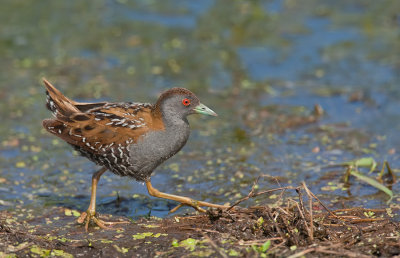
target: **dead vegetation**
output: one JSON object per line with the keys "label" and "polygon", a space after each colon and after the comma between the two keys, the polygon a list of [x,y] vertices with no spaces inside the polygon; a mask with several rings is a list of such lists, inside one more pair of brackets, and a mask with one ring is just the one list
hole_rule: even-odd
{"label": "dead vegetation", "polygon": [[[247,197],[237,201],[228,211],[210,210],[205,214],[161,219],[155,218],[141,219],[128,224],[122,228],[114,230],[103,230],[92,227],[88,235],[75,221],[76,212],[63,208],[55,208],[42,216],[29,216],[29,210],[18,213],[0,212],[0,257],[14,254],[19,257],[30,256],[60,256],[64,257],[81,256],[127,257],[138,256],[178,257],[183,256],[212,256],[227,257],[231,256],[250,257],[282,256],[289,257],[344,256],[353,257],[383,256],[388,257],[400,254],[400,224],[392,219],[393,211],[389,209],[375,209],[353,208],[331,211],[303,184],[298,187],[286,187],[256,192],[254,185]],[[275,205],[241,208],[237,205],[250,198],[261,195],[266,195],[273,192],[281,192],[279,205]],[[284,198],[284,191],[296,191],[298,198]],[[110,219],[127,221],[127,218],[114,218]]]}

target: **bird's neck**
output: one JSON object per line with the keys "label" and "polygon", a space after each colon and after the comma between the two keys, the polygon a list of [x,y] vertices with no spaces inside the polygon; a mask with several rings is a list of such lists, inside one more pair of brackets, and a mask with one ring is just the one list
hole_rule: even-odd
{"label": "bird's neck", "polygon": [[171,141],[178,142],[183,146],[186,142],[190,134],[190,126],[188,120],[185,118],[175,117],[173,116],[169,117],[167,116],[163,118],[164,120],[164,125],[165,129],[166,137],[170,138]]}
{"label": "bird's neck", "polygon": [[164,117],[163,120],[165,121],[163,121],[166,128],[174,129],[181,128],[189,128],[189,123],[187,119],[186,118],[174,117]]}
{"label": "bird's neck", "polygon": [[165,111],[160,103],[157,103],[154,107],[152,111],[152,116],[157,117],[163,121],[164,128],[167,133],[177,134],[178,133],[184,135],[188,137],[190,132],[190,128],[189,123],[186,117],[181,117],[171,112],[165,112]]}

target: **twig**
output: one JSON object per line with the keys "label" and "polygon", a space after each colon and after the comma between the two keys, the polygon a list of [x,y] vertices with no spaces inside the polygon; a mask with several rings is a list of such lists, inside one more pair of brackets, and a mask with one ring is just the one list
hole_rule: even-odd
{"label": "twig", "polygon": [[384,218],[358,218],[360,219],[356,218],[357,219],[353,219],[349,222],[354,224],[367,222],[382,221],[386,219]]}
{"label": "twig", "polygon": [[298,189],[297,187],[296,191],[299,197],[299,200],[300,206],[304,212],[305,213],[303,200],[302,193],[299,187]]}
{"label": "twig", "polygon": [[301,257],[308,253],[316,251],[316,248],[314,247],[310,248],[309,248],[302,251],[289,256],[287,257],[290,258],[294,258]]}
{"label": "twig", "polygon": [[207,234],[203,233],[202,233],[204,238],[206,238],[211,245],[221,256],[221,257],[225,258],[229,258],[228,257],[224,252],[222,252],[216,244]]}
{"label": "twig", "polygon": [[292,200],[295,204],[297,207],[299,211],[300,215],[302,218],[304,222],[304,224],[311,240],[313,240],[312,229],[311,231],[307,223],[304,214],[303,216],[303,212],[298,203],[299,202],[297,202],[293,200]]}
{"label": "twig", "polygon": [[276,184],[280,187],[281,187],[281,185],[279,181],[275,176],[271,176],[267,174],[263,174],[261,175],[260,176],[260,177],[267,178],[273,178],[271,179],[275,180]]}
{"label": "twig", "polygon": [[[251,191],[250,192],[247,196],[237,201],[226,210],[227,211],[229,211],[230,210],[236,206],[240,203],[253,197],[256,197],[264,194],[273,192],[282,190],[291,189],[298,189],[295,187],[291,186],[281,187],[273,189],[263,191],[256,193],[254,193],[254,190],[255,184],[254,184]],[[258,180],[259,179],[255,180],[258,181]]]}
{"label": "twig", "polygon": [[228,211],[230,210],[241,202],[248,199],[253,195],[255,190],[255,186],[256,186],[260,178],[260,176],[258,176],[256,180],[254,182],[252,188],[247,197],[245,197],[241,199],[236,202],[231,206],[226,210]]}
{"label": "twig", "polygon": [[327,250],[327,248],[323,247],[319,247],[315,249],[315,252],[320,253],[328,254],[332,254],[337,255],[343,257],[341,256],[345,255],[349,257],[360,258],[369,258],[370,256],[359,253],[353,252],[346,250],[335,251],[331,250]]}
{"label": "twig", "polygon": [[278,209],[286,215],[289,215],[289,213],[281,207],[278,206],[277,209]]}
{"label": "twig", "polygon": [[312,197],[310,193],[311,192],[306,185],[305,182],[302,182],[302,184],[308,196],[309,200],[309,206],[310,222],[310,238],[312,242],[314,240],[313,235],[313,216]]}
{"label": "twig", "polygon": [[379,212],[384,212],[387,210],[385,209],[372,209],[360,207],[356,207],[352,208],[347,208],[341,209],[337,209],[333,212],[341,212],[356,211],[358,210],[362,212],[366,211]]}
{"label": "twig", "polygon": [[[310,239],[312,241],[314,240],[313,235],[313,228],[312,211],[310,212],[312,213],[308,212],[311,214],[310,226],[308,226],[306,218],[303,216],[301,211],[299,207],[297,202],[295,202],[298,208],[299,208],[300,214],[302,217]],[[304,205],[303,200],[302,192],[301,192],[300,188],[295,191],[298,193],[299,197],[300,206],[304,213],[305,215],[307,211],[307,210]],[[312,196],[311,198],[309,194],[308,195],[309,200],[312,200]],[[303,188],[304,186],[306,184],[303,184]],[[309,208],[312,209],[312,206]]]}
{"label": "twig", "polygon": [[267,216],[270,222],[272,222],[275,228],[275,229],[280,236],[283,240],[284,242],[285,240],[285,235],[281,230],[276,221],[273,217],[269,210],[265,211],[267,212]]}
{"label": "twig", "polygon": [[[179,227],[179,229],[184,230],[191,230],[199,232],[203,232],[216,233],[220,233],[219,231],[208,229],[204,229],[189,227]],[[168,227],[163,227],[166,228]]]}
{"label": "twig", "polygon": [[308,193],[321,204],[326,211],[330,214],[336,218],[340,220],[341,218],[335,214],[320,201],[308,188],[305,184],[303,186],[305,189],[307,193]]}
{"label": "twig", "polygon": [[240,245],[247,245],[262,244],[269,240],[271,241],[276,240],[283,240],[281,241],[285,240],[281,237],[275,237],[273,238],[269,238],[254,240],[245,241],[243,240],[239,240],[237,243]]}
{"label": "twig", "polygon": [[345,255],[346,256],[351,257],[364,258],[369,257],[371,256],[367,256],[361,253],[352,252],[347,250],[342,250],[338,251],[330,250],[328,249],[340,247],[337,245],[333,245],[333,246],[322,247],[324,246],[317,247],[312,247],[299,252],[294,254],[290,256],[287,257],[290,258],[296,258],[304,256],[306,254],[313,252],[327,254],[331,254],[341,256]]}
{"label": "twig", "polygon": [[269,252],[273,253],[273,250],[276,249],[277,249],[283,245],[288,241],[284,239],[282,239],[282,242],[276,245],[269,248],[268,251]]}

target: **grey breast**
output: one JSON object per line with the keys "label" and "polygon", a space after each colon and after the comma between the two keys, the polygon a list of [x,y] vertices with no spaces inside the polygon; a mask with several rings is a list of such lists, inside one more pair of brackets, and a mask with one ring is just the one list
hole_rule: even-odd
{"label": "grey breast", "polygon": [[136,180],[143,181],[149,179],[149,178],[156,167],[166,160],[174,155],[185,145],[190,133],[189,125],[185,123],[184,125],[169,127],[162,131],[153,131],[149,132],[138,140],[135,144],[131,144],[128,148],[129,152],[129,160],[131,165],[130,169],[133,173],[129,176],[133,176]]}

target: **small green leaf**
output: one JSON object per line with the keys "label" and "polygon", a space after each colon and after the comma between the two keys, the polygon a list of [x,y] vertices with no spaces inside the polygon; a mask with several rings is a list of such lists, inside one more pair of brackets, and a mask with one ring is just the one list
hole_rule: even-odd
{"label": "small green leaf", "polygon": [[370,211],[362,213],[368,218],[372,218],[376,215],[375,214],[373,211]]}
{"label": "small green leaf", "polygon": [[262,217],[260,217],[257,221],[257,225],[258,227],[262,227],[262,226],[264,222],[264,218]]}
{"label": "small green leaf", "polygon": [[68,216],[72,216],[72,211],[71,210],[66,208],[64,211],[65,215]]}
{"label": "small green leaf", "polygon": [[366,167],[375,168],[377,164],[375,160],[371,157],[364,157],[366,158],[361,158],[357,160],[354,161],[354,165],[358,167]]}
{"label": "small green leaf", "polygon": [[230,249],[228,255],[231,256],[239,256],[239,254],[236,250],[232,249]]}
{"label": "small green leaf", "polygon": [[71,254],[67,253],[62,250],[52,249],[54,250],[52,250],[50,255],[53,256],[61,257],[66,258],[71,258],[75,257]]}
{"label": "small green leaf", "polygon": [[76,217],[79,217],[81,215],[80,212],[76,211],[77,210],[72,210],[72,215]]}
{"label": "small green leaf", "polygon": [[179,244],[179,246],[186,248],[184,249],[190,249],[188,250],[192,251],[194,250],[196,245],[198,241],[198,240],[191,238],[187,238],[189,239],[182,240]]}
{"label": "small green leaf", "polygon": [[264,253],[268,250],[271,244],[271,241],[269,240],[265,242],[261,247],[261,252]]}
{"label": "small green leaf", "polygon": [[179,245],[178,240],[177,239],[173,239],[171,245],[174,247],[178,247]]}
{"label": "small green leaf", "polygon": [[357,160],[353,160],[348,162],[345,162],[338,165],[340,165],[352,167],[369,167],[370,169],[370,173],[375,170],[375,169],[377,165],[376,161],[371,157],[365,157]]}
{"label": "small green leaf", "polygon": [[30,250],[32,253],[40,255],[42,257],[46,257],[50,256],[50,253],[51,251],[47,249],[41,248],[35,245],[33,246],[32,246]]}
{"label": "small green leaf", "polygon": [[131,236],[136,240],[141,239],[143,239],[147,237],[151,236],[154,234],[151,232],[145,232],[143,233],[139,233]]}
{"label": "small green leaf", "polygon": [[150,224],[148,225],[144,225],[144,227],[149,228],[157,228],[161,226],[158,225]]}
{"label": "small green leaf", "polygon": [[18,168],[24,168],[26,166],[25,162],[21,161],[17,162],[15,166]]}
{"label": "small green leaf", "polygon": [[114,248],[119,252],[123,253],[127,253],[129,250],[129,248],[122,247],[116,246],[118,245],[113,245]]}

